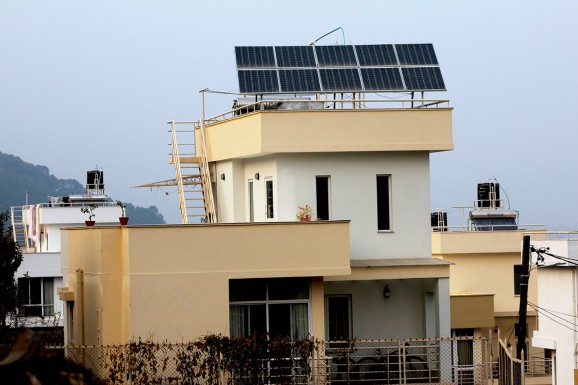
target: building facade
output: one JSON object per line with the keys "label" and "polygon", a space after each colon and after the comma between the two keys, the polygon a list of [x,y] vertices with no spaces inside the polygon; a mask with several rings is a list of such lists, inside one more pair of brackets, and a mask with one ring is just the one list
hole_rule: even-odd
{"label": "building facade", "polygon": [[[297,100],[279,95],[266,99],[256,94],[255,102],[195,123],[186,128],[174,121],[171,162],[175,164],[176,180],[179,190],[200,184],[203,204],[202,224],[151,227],[131,226],[124,228],[67,229],[63,236],[63,266],[67,266],[61,298],[68,301],[70,310],[68,341],[76,343],[123,343],[134,337],[154,334],[156,338],[172,340],[193,337],[210,333],[243,336],[255,333],[334,340],[356,338],[448,337],[450,333],[449,300],[449,262],[432,258],[429,219],[429,157],[432,152],[452,150],[452,110],[447,100],[369,100],[364,93],[353,90],[349,95],[321,92]],[[188,223],[188,199],[184,192],[179,193],[183,223]],[[312,221],[297,221],[298,212],[306,212]],[[194,151],[185,152],[183,143],[194,143]],[[186,139],[177,143],[177,132]]]}

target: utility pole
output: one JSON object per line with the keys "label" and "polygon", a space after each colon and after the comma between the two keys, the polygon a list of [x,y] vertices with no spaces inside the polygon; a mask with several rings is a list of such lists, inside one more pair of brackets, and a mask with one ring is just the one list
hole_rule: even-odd
{"label": "utility pole", "polygon": [[[526,235],[523,237],[522,254],[522,269],[520,277],[520,299],[517,336],[518,336],[516,354],[517,352],[517,358],[521,358],[521,354],[522,350],[525,350],[525,340],[527,333],[527,311],[528,289],[529,274],[530,254],[530,236]],[[528,357],[528,352],[525,352],[525,356]]]}

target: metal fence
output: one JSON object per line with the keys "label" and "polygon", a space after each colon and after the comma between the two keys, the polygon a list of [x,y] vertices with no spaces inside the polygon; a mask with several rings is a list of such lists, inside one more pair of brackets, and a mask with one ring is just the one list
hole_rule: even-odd
{"label": "metal fence", "polygon": [[89,368],[111,385],[122,384],[139,385],[168,384],[215,385],[252,384],[315,384],[357,385],[374,384],[453,384],[468,385],[487,384],[492,378],[492,367],[489,344],[485,338],[466,338],[387,340],[367,340],[315,342],[315,346],[307,356],[292,355],[252,359],[240,358],[244,362],[240,365],[237,359],[205,351],[192,344],[134,343],[120,346],[66,347],[65,354],[72,360]]}
{"label": "metal fence", "polygon": [[368,341],[327,342],[326,355],[331,358],[330,377],[330,382],[337,384],[411,384],[415,383],[432,384],[486,384],[491,377],[491,364],[487,340],[483,338],[450,338],[446,339],[375,340]]}
{"label": "metal fence", "polygon": [[524,359],[518,359],[513,357],[512,350],[507,346],[506,342],[499,340],[499,377],[498,375],[499,385],[525,385],[524,366]]}

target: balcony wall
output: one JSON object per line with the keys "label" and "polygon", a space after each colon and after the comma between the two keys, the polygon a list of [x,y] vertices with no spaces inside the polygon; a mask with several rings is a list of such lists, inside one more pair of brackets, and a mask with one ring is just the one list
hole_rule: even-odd
{"label": "balcony wall", "polygon": [[462,294],[460,295],[453,295],[450,297],[451,309],[451,325],[452,329],[467,328],[477,328],[494,327],[495,323],[494,314],[494,294]]}
{"label": "balcony wall", "polygon": [[[261,111],[218,122],[207,126],[207,146],[208,160],[212,161],[255,156],[273,153],[318,152],[383,151],[441,151],[453,149],[452,134],[452,108],[447,108],[422,109],[385,109]],[[196,143],[202,143],[197,137]]]}
{"label": "balcony wall", "polygon": [[[199,225],[145,226],[77,228],[65,229],[63,237],[63,263],[68,296],[75,298],[75,320],[81,320],[80,309],[84,308],[85,344],[125,343],[133,337],[153,335],[160,340],[178,341],[211,333],[228,335],[229,315],[228,279],[283,277],[320,277],[349,274],[349,221],[328,221],[324,222],[293,222]],[[312,285],[312,333],[324,336],[322,284]],[[83,332],[79,329],[74,332],[77,339]]]}

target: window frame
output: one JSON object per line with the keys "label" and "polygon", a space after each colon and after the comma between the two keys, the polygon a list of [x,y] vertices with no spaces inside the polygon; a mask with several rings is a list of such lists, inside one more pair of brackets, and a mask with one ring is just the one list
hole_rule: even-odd
{"label": "window frame", "polygon": [[[290,305],[290,312],[294,311],[291,305],[305,304],[307,307],[307,335],[311,335],[311,308],[312,288],[310,279],[308,280],[307,289],[307,298],[299,299],[295,298],[291,299],[271,299],[270,289],[269,291],[270,284],[273,279],[262,278],[265,283],[265,295],[264,299],[244,300],[231,300],[231,287],[230,282],[234,280],[229,280],[229,328],[232,333],[232,315],[231,308],[234,306],[243,308],[252,306],[265,305],[265,321],[266,333],[270,333],[271,329],[270,321],[271,307],[275,305]],[[235,279],[235,281],[243,281],[243,279]],[[239,337],[237,336],[233,336],[231,332],[231,337]],[[289,321],[291,327],[291,318]],[[246,329],[243,334],[247,332]]]}
{"label": "window frame", "polygon": [[[24,317],[37,317],[54,316],[56,313],[54,295],[54,277],[33,277],[26,276],[18,278],[18,306]],[[38,287],[32,288],[33,283],[38,283]],[[38,303],[32,303],[37,301],[32,298],[38,296]],[[52,298],[52,303],[47,303],[49,298]],[[26,287],[25,291],[22,291],[23,284]],[[33,289],[35,291],[39,290],[39,292],[33,293]]]}
{"label": "window frame", "polygon": [[274,211],[275,213],[274,204],[275,201],[274,196],[274,186],[272,177],[265,177],[265,215],[266,219],[275,219]]}
{"label": "window frame", "polygon": [[[376,208],[377,230],[379,232],[393,232],[392,203],[392,178],[391,174],[376,174]],[[383,181],[386,181],[385,187]]]}
{"label": "window frame", "polygon": [[520,296],[521,292],[521,288],[520,288],[522,269],[523,264],[516,264],[514,265],[513,266],[513,274],[514,292],[514,296]]}
{"label": "window frame", "polygon": [[353,328],[352,305],[352,294],[330,294],[326,296],[325,300],[326,328],[326,339],[329,341],[342,341],[345,339],[339,339],[332,336],[330,324],[331,323],[330,316],[331,318],[330,307],[330,300],[338,298],[347,300],[347,311],[348,313],[347,318],[348,326],[347,324],[348,332],[347,340],[353,339]]}
{"label": "window frame", "polygon": [[[331,175],[315,175],[316,199],[316,216],[317,220],[330,220],[331,216]],[[324,180],[324,191],[320,191],[320,182]],[[326,213],[326,215],[321,216]]]}

